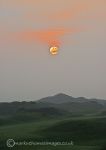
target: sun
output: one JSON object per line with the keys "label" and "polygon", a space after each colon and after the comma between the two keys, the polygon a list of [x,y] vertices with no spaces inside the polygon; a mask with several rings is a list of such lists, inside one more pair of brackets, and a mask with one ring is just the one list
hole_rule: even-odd
{"label": "sun", "polygon": [[50,53],[53,55],[57,55],[58,53],[58,47],[56,46],[52,46],[50,49]]}

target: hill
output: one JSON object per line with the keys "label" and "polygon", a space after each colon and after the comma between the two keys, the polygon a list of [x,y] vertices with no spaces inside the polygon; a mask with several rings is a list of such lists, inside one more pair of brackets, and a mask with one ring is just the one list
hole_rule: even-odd
{"label": "hill", "polygon": [[40,120],[50,118],[65,117],[63,118],[70,117],[92,115],[100,115],[98,116],[105,114],[106,108],[106,102],[105,100],[93,99],[87,99],[83,97],[74,98],[74,97],[63,94],[61,93],[59,94],[41,99],[36,101],[24,102],[26,101],[20,102],[16,101],[16,102],[4,103],[0,103],[0,119],[1,125],[8,123],[19,123],[25,121],[27,122]]}

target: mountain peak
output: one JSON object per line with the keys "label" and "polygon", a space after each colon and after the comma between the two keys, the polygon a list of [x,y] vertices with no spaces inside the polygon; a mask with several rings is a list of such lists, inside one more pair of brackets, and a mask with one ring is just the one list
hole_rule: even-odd
{"label": "mountain peak", "polygon": [[59,93],[53,96],[56,97],[64,97],[62,96],[67,97],[72,97],[68,95],[63,93]]}
{"label": "mountain peak", "polygon": [[65,103],[70,102],[72,102],[73,98],[73,97],[70,96],[63,93],[58,93],[60,94],[57,94],[53,96],[48,97],[41,99],[40,98],[40,102],[47,102],[57,104]]}

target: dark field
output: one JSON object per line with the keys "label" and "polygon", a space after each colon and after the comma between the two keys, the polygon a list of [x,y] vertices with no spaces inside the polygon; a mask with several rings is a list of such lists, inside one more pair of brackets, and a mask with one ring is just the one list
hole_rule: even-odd
{"label": "dark field", "polygon": [[[69,149],[76,150],[105,150],[106,140],[106,118],[104,117],[95,117],[97,118],[91,117],[86,118],[84,117],[79,117],[81,118],[76,118],[70,119],[72,118],[62,119],[55,120],[57,119],[55,119],[30,123],[26,123],[15,125],[9,125],[1,126],[0,129],[0,136],[2,139],[0,138],[0,149],[5,150],[10,149],[19,150],[17,149],[34,150],[32,149],[39,150],[71,150]],[[73,141],[73,145],[61,145],[53,146],[55,145],[41,146],[25,146],[19,145],[21,146],[15,146],[12,148],[8,148],[6,145],[6,140],[9,139],[14,139],[14,141],[25,141],[29,142],[31,141],[36,142],[34,141],[43,142],[70,142],[71,140]]]}

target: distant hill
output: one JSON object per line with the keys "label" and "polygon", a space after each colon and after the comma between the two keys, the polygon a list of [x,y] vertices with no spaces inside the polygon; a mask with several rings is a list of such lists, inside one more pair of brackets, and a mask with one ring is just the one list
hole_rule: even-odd
{"label": "distant hill", "polygon": [[50,106],[50,104],[55,107],[61,109],[62,109],[69,112],[80,113],[91,113],[89,114],[105,110],[106,108],[106,100],[93,99],[89,99],[82,97],[75,98],[71,96],[66,95],[66,94],[61,93],[50,97],[48,97],[44,98],[39,100],[38,103],[40,102],[40,103],[44,102],[42,103],[48,103]]}
{"label": "distant hill", "polygon": [[53,118],[61,117],[65,117],[66,119],[67,115],[69,117],[87,115],[105,115],[106,109],[106,100],[92,99],[87,99],[83,97],[74,98],[74,97],[66,95],[66,94],[61,93],[59,94],[41,99],[37,101],[32,101],[28,102],[22,101],[24,102],[9,102],[11,103],[6,102],[4,103],[0,103],[0,119],[2,122],[3,124],[3,118],[5,123],[8,117],[9,120],[16,121],[26,121],[41,120],[46,118],[50,118],[55,117]]}
{"label": "distant hill", "polygon": [[40,99],[39,102],[44,102],[58,104],[70,102],[73,102],[74,100],[74,98],[65,94],[59,93],[61,94],[59,94],[52,96]]}
{"label": "distant hill", "polygon": [[42,102],[44,102],[58,104],[70,102],[91,102],[89,101],[97,102],[101,104],[106,105],[106,100],[100,99],[88,99],[83,97],[79,97],[75,98],[71,96],[61,93],[57,94],[53,96],[51,96],[44,98],[43,98],[37,101]]}

